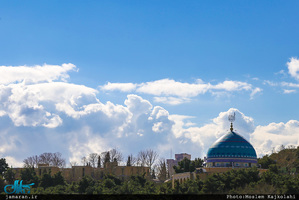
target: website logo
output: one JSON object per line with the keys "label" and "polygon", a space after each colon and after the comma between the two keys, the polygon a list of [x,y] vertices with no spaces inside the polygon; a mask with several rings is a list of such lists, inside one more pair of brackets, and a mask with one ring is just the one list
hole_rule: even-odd
{"label": "website logo", "polygon": [[[5,193],[10,194],[15,194],[13,193],[17,194],[21,193],[22,194],[26,194],[26,190],[27,191],[29,195],[30,191],[31,187],[29,187],[35,184],[33,183],[25,185],[22,184],[23,180],[20,181],[20,185],[19,182],[19,180],[15,180],[14,184],[12,185],[6,185],[4,188]],[[11,192],[8,192],[7,189],[8,188],[11,187],[10,189],[14,191]]]}

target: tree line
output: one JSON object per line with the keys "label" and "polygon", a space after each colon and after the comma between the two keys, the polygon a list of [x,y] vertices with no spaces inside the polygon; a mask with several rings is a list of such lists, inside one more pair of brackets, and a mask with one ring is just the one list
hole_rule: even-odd
{"label": "tree line", "polygon": [[[37,177],[33,168],[27,168],[21,171],[21,178],[24,184],[35,183],[35,184],[31,190],[31,194],[270,194],[299,194],[299,179],[298,175],[290,174],[280,171],[276,164],[270,166],[269,170],[259,175],[259,171],[256,167],[237,170],[232,170],[225,173],[216,173],[209,176],[204,181],[198,178],[194,180],[189,180],[181,184],[177,181],[176,181],[173,189],[171,181],[161,183],[157,183],[145,177],[145,174],[136,176],[131,176],[126,179],[120,179],[112,175],[105,175],[100,181],[87,176],[83,177],[80,181],[69,183],[66,182],[60,172],[59,172],[52,176],[50,173],[44,173],[41,177]],[[12,171],[8,168],[4,174],[4,178],[8,182],[4,183],[2,176],[0,179],[0,187],[3,188],[6,183],[12,184],[14,179],[10,180],[8,175]]]}
{"label": "tree line", "polygon": [[[299,194],[299,175],[298,171],[299,151],[299,147],[295,148],[285,148],[270,155],[266,155],[258,159],[258,163],[269,170],[261,174],[256,167],[229,171],[225,173],[217,173],[210,175],[204,180],[198,178],[194,180],[189,180],[180,184],[176,180],[173,189],[171,181],[159,183],[145,177],[145,174],[137,176],[131,176],[123,180],[111,175],[105,175],[100,181],[87,176],[76,182],[67,183],[64,179],[60,172],[52,176],[50,172],[38,177],[32,167],[26,168],[21,171],[21,178],[24,182],[24,184],[35,183],[31,192],[33,194]],[[4,188],[7,183],[12,184],[14,180],[14,173],[6,162],[5,158],[0,158],[0,188]],[[188,171],[192,171],[194,166],[201,165],[202,159],[197,159],[190,161],[183,159],[176,168],[177,173]],[[161,165],[164,171],[165,162],[161,161]],[[145,161],[143,165],[147,165]],[[110,156],[109,161],[112,161]]]}

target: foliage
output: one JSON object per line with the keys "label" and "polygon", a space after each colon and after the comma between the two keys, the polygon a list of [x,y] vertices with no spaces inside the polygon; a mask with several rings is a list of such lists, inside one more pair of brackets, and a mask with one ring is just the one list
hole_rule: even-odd
{"label": "foliage", "polygon": [[[31,191],[32,194],[121,194],[268,194],[299,194],[299,176],[296,171],[291,173],[290,168],[294,166],[299,159],[299,150],[295,148],[281,148],[281,151],[259,159],[259,163],[268,168],[266,172],[262,173],[256,168],[234,169],[224,173],[217,173],[209,175],[203,180],[199,179],[200,174],[197,175],[198,178],[194,180],[188,180],[181,184],[176,180],[173,189],[171,181],[163,183],[157,183],[146,178],[145,174],[136,176],[131,176],[124,179],[120,179],[112,175],[105,175],[99,181],[87,176],[83,177],[79,182],[66,183],[60,171],[52,177],[49,173],[44,173],[42,177],[38,179],[33,168],[27,168],[21,171],[21,179],[24,180],[24,184],[35,183],[34,187]],[[185,159],[180,162],[177,168],[178,172],[194,171],[196,167],[202,166],[202,159],[196,159],[192,161]],[[9,168],[4,175],[7,181],[13,181],[13,176],[12,172]],[[287,164],[287,169],[283,171],[283,167],[279,162],[275,163],[276,159]],[[4,180],[0,176],[0,188],[5,186]],[[165,162],[161,161],[161,169],[165,167]]]}
{"label": "foliage", "polygon": [[0,192],[4,191],[2,190],[5,186],[5,184],[3,179],[0,175],[0,188],[1,188]]}
{"label": "foliage", "polygon": [[131,166],[131,157],[129,156],[128,155],[127,164],[126,166]]}
{"label": "foliage", "polygon": [[92,185],[94,185],[94,180],[90,177],[88,176],[83,177],[79,182],[78,185],[78,192],[82,194],[83,193],[85,193],[87,188]]}
{"label": "foliage", "polygon": [[258,164],[260,164],[263,169],[268,169],[271,164],[276,164],[276,162],[267,155],[263,156],[263,157],[258,159]]}
{"label": "foliage", "polygon": [[40,186],[44,188],[45,189],[54,185],[53,183],[53,179],[50,173],[50,172],[48,173],[44,173],[40,181]]}
{"label": "foliage", "polygon": [[61,172],[57,172],[59,173],[54,174],[53,180],[53,184],[54,186],[59,185],[65,185],[66,184],[64,178],[65,177],[63,177]]}
{"label": "foliage", "polygon": [[0,161],[0,176],[1,178],[4,173],[5,172],[6,172],[8,168],[9,168],[7,162],[6,164],[6,159],[5,158],[1,158]]}
{"label": "foliage", "polygon": [[51,176],[51,171],[47,172],[49,173],[44,173],[40,180],[40,187],[43,187],[45,189],[50,187],[54,187],[59,185],[63,185],[64,186],[66,184],[64,178],[61,173],[62,172],[57,172],[57,173],[53,175],[55,176]]}
{"label": "foliage", "polygon": [[199,158],[194,158],[196,159],[192,161],[185,157],[183,160],[178,163],[178,166],[175,166],[173,167],[176,173],[190,172],[194,172],[196,168],[202,167],[203,165],[204,160],[203,162],[203,160]]}
{"label": "foliage", "polygon": [[13,184],[13,183],[15,180],[15,174],[11,168],[7,168],[9,169],[4,173],[4,178],[9,184]]}
{"label": "foliage", "polygon": [[21,171],[21,180],[23,180],[23,183],[26,184],[34,183],[33,187],[37,187],[39,182],[39,180],[34,170],[34,168],[26,168],[22,170]]}

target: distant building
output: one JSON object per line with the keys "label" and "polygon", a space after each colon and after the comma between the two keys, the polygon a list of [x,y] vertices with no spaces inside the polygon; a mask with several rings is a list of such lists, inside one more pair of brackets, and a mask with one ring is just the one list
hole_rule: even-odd
{"label": "distant building", "polygon": [[[36,173],[36,175],[40,177],[41,176],[46,173],[50,173],[52,176],[60,171],[65,180],[70,183],[74,181],[78,181],[82,179],[83,177],[88,176],[89,176],[97,180],[101,179],[104,175],[108,175],[109,174],[114,175],[121,179],[125,179],[133,175],[141,175],[145,174],[145,177],[150,178],[150,168],[148,167],[134,166],[118,166],[118,162],[110,162],[106,164],[104,168],[94,168],[90,166],[73,166],[70,168],[60,168],[52,166],[49,166],[49,164],[38,164],[38,167],[34,169]],[[21,171],[25,168],[12,168],[15,174],[15,175],[16,180],[21,178]]]}
{"label": "distant building", "polygon": [[175,172],[173,168],[174,166],[178,166],[178,162],[182,161],[185,157],[186,158],[190,160],[191,160],[191,155],[186,153],[183,153],[179,154],[175,154],[175,160],[173,159],[167,159],[167,165],[169,176],[171,177]]}

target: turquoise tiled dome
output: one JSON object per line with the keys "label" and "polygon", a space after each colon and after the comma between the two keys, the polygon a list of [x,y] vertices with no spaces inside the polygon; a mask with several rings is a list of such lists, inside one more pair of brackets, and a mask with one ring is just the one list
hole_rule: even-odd
{"label": "turquoise tiled dome", "polygon": [[241,159],[243,158],[248,159],[257,159],[257,156],[255,150],[251,144],[248,141],[238,134],[232,131],[218,139],[209,149],[207,155],[207,159],[209,160],[217,158],[222,158]]}

